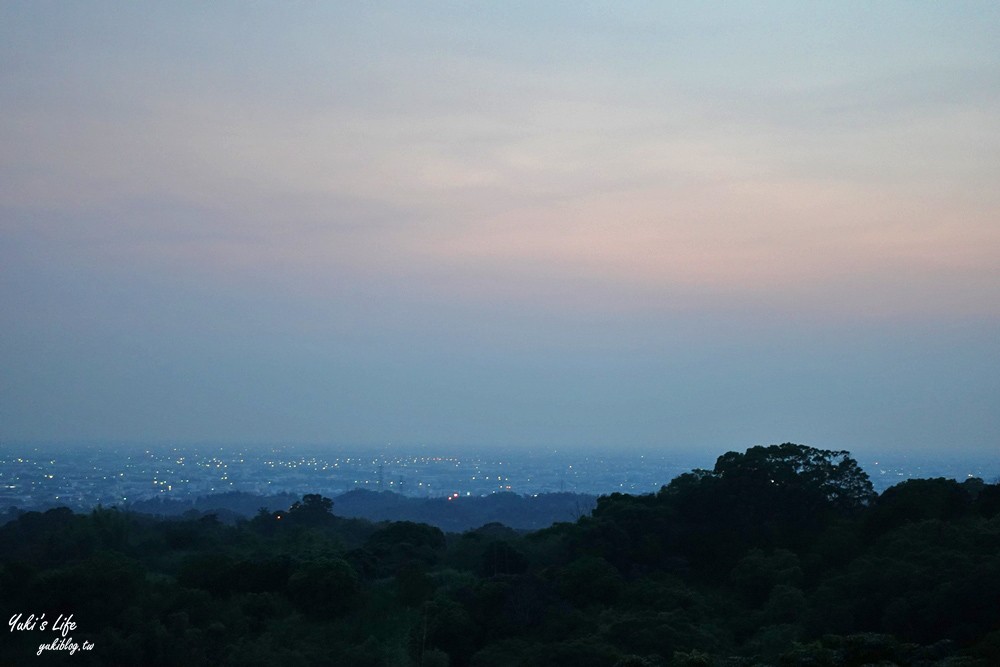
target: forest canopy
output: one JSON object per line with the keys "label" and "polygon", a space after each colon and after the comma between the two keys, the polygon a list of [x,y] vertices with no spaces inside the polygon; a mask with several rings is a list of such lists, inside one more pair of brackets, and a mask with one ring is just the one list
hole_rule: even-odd
{"label": "forest canopy", "polygon": [[[695,470],[677,477],[655,494],[602,496],[591,515],[529,533],[494,524],[456,534],[416,522],[373,522],[339,517],[333,500],[309,493],[286,508],[262,508],[255,518],[227,526],[210,514],[165,519],[102,506],[82,515],[66,509],[20,513],[0,528],[0,589],[5,613],[73,614],[80,627],[74,639],[95,644],[72,658],[81,665],[441,665],[487,667],[499,665],[665,666],[672,665],[1000,665],[1000,485],[975,480],[909,480],[876,495],[866,474],[848,454],[789,443],[722,454],[712,470]],[[55,663],[64,656],[37,652],[43,633],[11,632],[0,646],[0,664]]]}

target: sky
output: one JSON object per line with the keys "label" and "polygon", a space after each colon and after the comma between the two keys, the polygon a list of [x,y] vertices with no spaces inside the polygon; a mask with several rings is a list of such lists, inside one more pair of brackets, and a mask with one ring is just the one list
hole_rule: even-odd
{"label": "sky", "polygon": [[359,446],[424,444],[454,451],[483,447],[716,452],[787,441],[864,453],[995,454],[1000,443],[1000,5],[994,2],[662,2],[202,3],[6,1],[0,12],[0,442],[300,443]]}

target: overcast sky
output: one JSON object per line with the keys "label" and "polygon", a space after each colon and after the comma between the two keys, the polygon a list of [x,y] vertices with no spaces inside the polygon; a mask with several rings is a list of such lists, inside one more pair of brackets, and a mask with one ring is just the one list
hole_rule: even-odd
{"label": "overcast sky", "polygon": [[787,441],[861,452],[991,453],[1000,448],[1000,4],[992,2],[517,3],[2,2],[0,21],[0,441],[429,444],[455,451],[485,445],[721,451]]}

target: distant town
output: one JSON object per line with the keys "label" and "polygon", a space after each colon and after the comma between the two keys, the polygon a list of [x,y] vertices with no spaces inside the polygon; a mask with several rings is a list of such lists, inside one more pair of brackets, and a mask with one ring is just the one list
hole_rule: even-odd
{"label": "distant town", "polygon": [[[124,507],[156,497],[182,501],[236,491],[261,495],[316,493],[334,496],[356,489],[393,492],[414,498],[445,498],[480,497],[504,492],[527,496],[563,492],[598,496],[618,492],[636,494],[655,492],[675,477],[696,467],[713,467],[715,454],[703,458],[625,452],[606,456],[565,451],[453,454],[409,453],[357,453],[290,446],[247,448],[228,446],[139,447],[117,446],[20,446],[0,444],[0,507],[31,509],[64,506],[83,511],[99,505]],[[878,492],[908,478],[941,477],[960,479],[976,476],[994,482],[1000,474],[1000,461],[869,460],[858,458]]]}

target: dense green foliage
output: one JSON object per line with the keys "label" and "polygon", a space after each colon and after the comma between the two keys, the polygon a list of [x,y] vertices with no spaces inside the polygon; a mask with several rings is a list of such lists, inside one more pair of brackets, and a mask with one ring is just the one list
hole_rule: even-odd
{"label": "dense green foliage", "polygon": [[75,614],[74,641],[94,641],[95,649],[68,657],[53,651],[34,657],[40,643],[52,642],[54,632],[9,631],[0,646],[0,665],[71,660],[82,665],[440,665],[488,667],[504,665],[642,666],[661,665],[1000,665],[1000,485],[939,479],[907,481],[876,496],[865,474],[847,454],[787,444],[722,455],[713,469],[681,475],[656,494],[603,496],[591,516],[532,533],[519,533],[495,523],[457,535],[412,522],[375,523],[338,517],[330,500],[311,494],[282,511],[261,510],[255,518],[229,527],[209,516],[168,521],[101,507],[84,516],[64,509],[25,513],[0,528],[0,600],[5,614]]}

